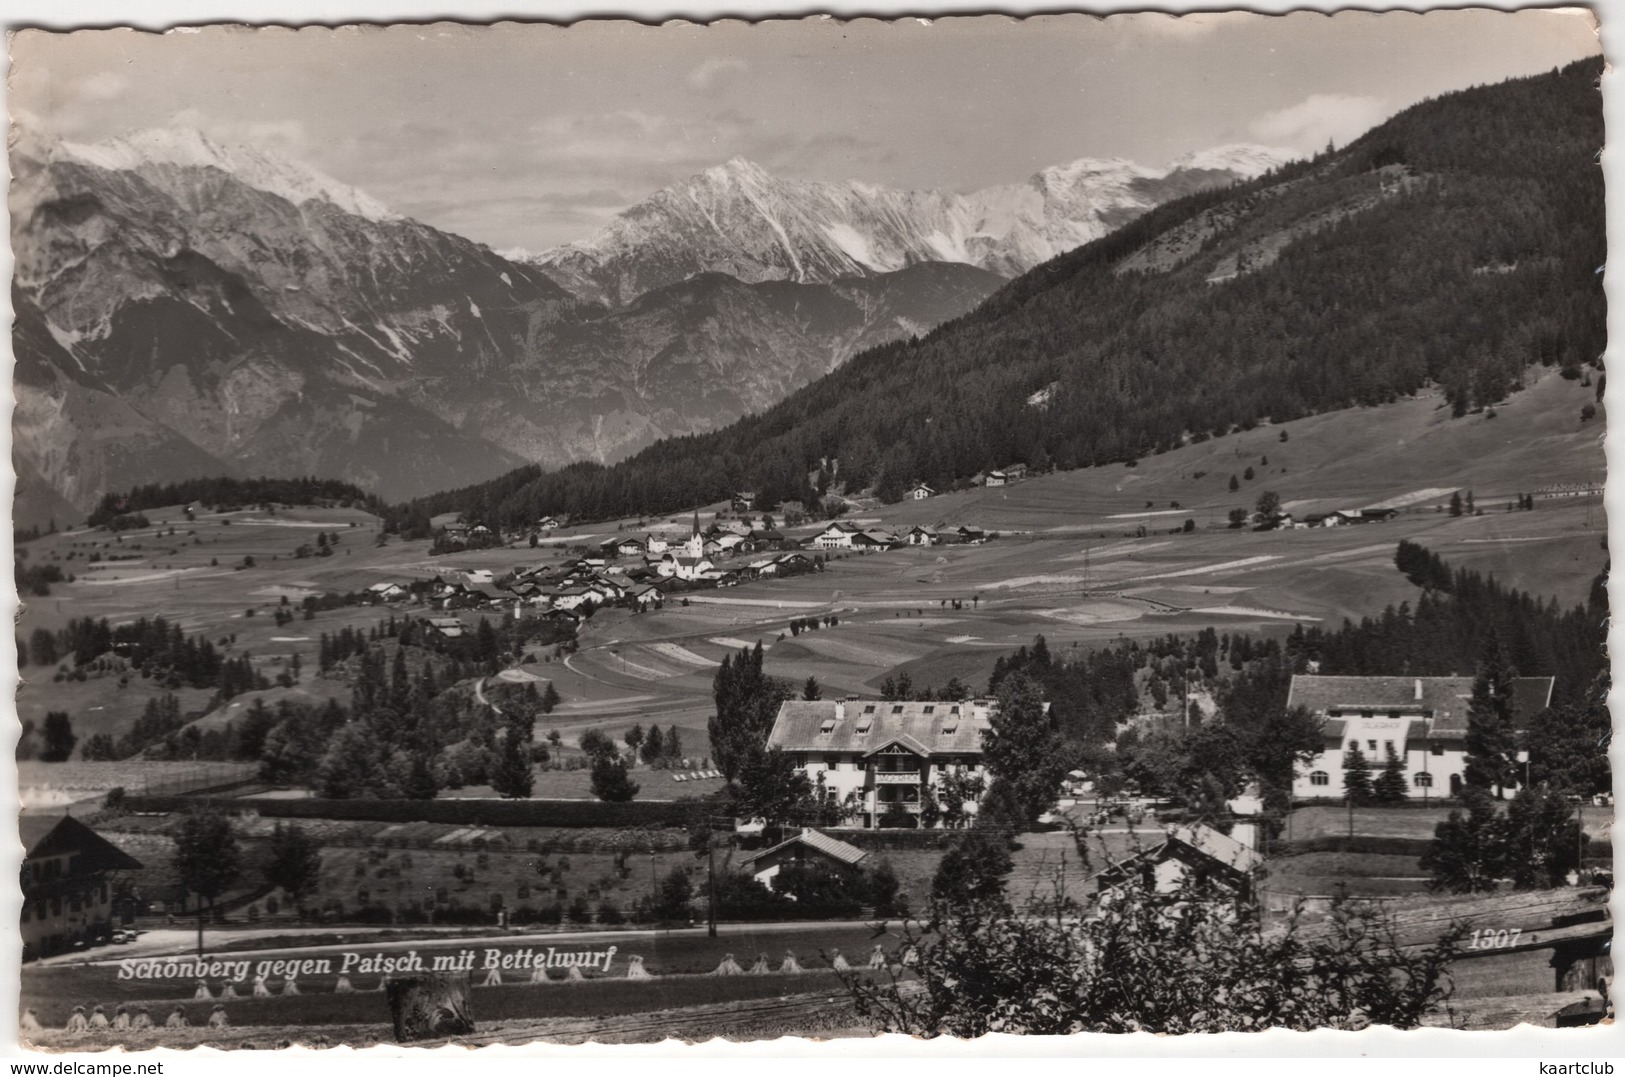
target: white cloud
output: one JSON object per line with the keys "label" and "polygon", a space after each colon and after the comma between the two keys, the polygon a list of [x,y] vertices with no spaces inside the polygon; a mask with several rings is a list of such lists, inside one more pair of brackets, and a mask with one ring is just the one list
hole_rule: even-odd
{"label": "white cloud", "polygon": [[305,124],[301,121],[292,119],[271,121],[222,119],[211,116],[195,106],[172,113],[164,125],[173,128],[194,128],[219,144],[230,146],[248,146],[283,158],[308,164],[312,148]]}
{"label": "white cloud", "polygon": [[78,86],[78,93],[81,98],[91,101],[111,101],[126,93],[130,86],[128,78],[115,72],[104,71],[87,79]]}
{"label": "white cloud", "polygon": [[1267,113],[1252,123],[1249,128],[1255,137],[1274,144],[1285,144],[1304,151],[1320,150],[1330,141],[1342,146],[1389,117],[1389,106],[1379,97],[1342,94],[1315,94],[1294,105]]}
{"label": "white cloud", "polygon": [[695,67],[686,78],[690,85],[700,89],[710,89],[716,82],[744,73],[749,69],[749,65],[743,60],[735,58],[708,58]]}

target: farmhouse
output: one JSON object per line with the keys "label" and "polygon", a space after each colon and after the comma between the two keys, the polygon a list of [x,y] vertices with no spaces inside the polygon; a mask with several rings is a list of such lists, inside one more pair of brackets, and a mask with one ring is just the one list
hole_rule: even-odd
{"label": "farmhouse", "polygon": [[[923,796],[932,796],[940,804],[944,778],[951,774],[987,779],[981,745],[997,703],[985,699],[960,702],[920,702],[854,701],[787,701],[781,705],[767,744],[788,754],[794,766],[816,784],[821,777],[829,799],[849,810],[863,826],[918,826]],[[977,805],[970,801],[964,811],[974,813]]]}
{"label": "farmhouse", "polygon": [[575,610],[590,602],[597,606],[603,604],[604,596],[594,588],[576,585],[564,588],[552,598],[552,608],[560,610]]}
{"label": "farmhouse", "polygon": [[21,876],[23,895],[21,930],[25,959],[60,952],[76,944],[106,937],[112,930],[114,897],[113,890],[120,873],[140,869],[143,865],[71,816],[24,816],[19,822],[24,854]]}
{"label": "farmhouse", "polygon": [[743,861],[743,869],[752,875],[758,883],[771,887],[773,880],[787,863],[821,862],[842,867],[852,867],[864,860],[868,855],[866,851],[815,830],[809,829]]}
{"label": "farmhouse", "polygon": [[663,594],[653,585],[645,584],[633,588],[627,592],[627,597],[636,609],[642,610],[658,604],[663,600]]}
{"label": "farmhouse", "polygon": [[905,494],[905,498],[911,500],[925,500],[935,495],[936,491],[925,483],[917,483]]}
{"label": "farmhouse", "polygon": [[940,541],[936,529],[920,525],[914,525],[904,536],[903,540],[907,545],[922,546],[930,546],[935,545]]}
{"label": "farmhouse", "polygon": [[431,631],[435,632],[442,639],[453,639],[462,637],[465,633],[465,628],[462,621],[456,617],[430,617],[426,622]]}
{"label": "farmhouse", "polygon": [[809,545],[818,549],[852,548],[854,536],[860,533],[856,527],[839,521],[833,521],[822,531],[809,540]]}
{"label": "farmhouse", "polygon": [[408,597],[409,593],[407,589],[398,583],[388,582],[381,582],[370,585],[367,589],[367,593],[374,601],[389,602],[399,601]]}
{"label": "farmhouse", "polygon": [[789,541],[783,533],[773,528],[763,528],[752,532],[751,540],[759,550],[772,550],[785,548]]}
{"label": "farmhouse", "polygon": [[850,536],[850,546],[855,549],[874,550],[881,550],[888,549],[897,543],[896,537],[888,532],[875,529],[870,529],[858,532]]}
{"label": "farmhouse", "polygon": [[1156,893],[1174,892],[1191,874],[1214,882],[1245,900],[1251,900],[1255,884],[1264,864],[1263,857],[1240,841],[1204,824],[1170,829],[1163,841],[1109,866],[1096,877],[1098,893],[1105,903],[1112,891],[1137,875]]}
{"label": "farmhouse", "polygon": [[[1287,707],[1303,707],[1322,720],[1323,750],[1294,776],[1294,797],[1342,797],[1345,766],[1356,749],[1364,756],[1375,774],[1381,772],[1391,749],[1405,766],[1407,795],[1413,798],[1460,795],[1465,767],[1468,709],[1474,678],[1294,675]],[[1549,677],[1521,677],[1513,682],[1515,711],[1520,727],[1549,705],[1555,679]]]}
{"label": "farmhouse", "polygon": [[966,544],[978,544],[985,541],[986,535],[982,529],[969,526],[960,526],[955,533],[959,542]]}
{"label": "farmhouse", "polygon": [[998,487],[1016,483],[1026,478],[1028,467],[1024,464],[1014,464],[1004,468],[988,472],[983,484],[988,487]]}

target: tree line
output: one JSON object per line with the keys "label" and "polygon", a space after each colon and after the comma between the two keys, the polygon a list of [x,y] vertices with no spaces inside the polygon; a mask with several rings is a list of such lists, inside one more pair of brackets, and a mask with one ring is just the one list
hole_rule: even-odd
{"label": "tree line", "polygon": [[240,478],[218,476],[158,484],[142,484],[122,493],[106,493],[87,519],[90,527],[104,526],[118,517],[155,508],[196,503],[218,507],[277,504],[301,505],[336,504],[361,507],[376,513],[382,506],[381,500],[352,484],[338,480],[309,477],[285,478]]}

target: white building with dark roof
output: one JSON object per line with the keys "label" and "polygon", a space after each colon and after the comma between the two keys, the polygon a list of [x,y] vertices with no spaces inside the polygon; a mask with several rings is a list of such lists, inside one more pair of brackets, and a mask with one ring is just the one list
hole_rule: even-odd
{"label": "white building with dark roof", "polygon": [[[1287,707],[1303,707],[1322,720],[1324,750],[1294,776],[1293,795],[1300,798],[1343,797],[1344,770],[1355,747],[1369,763],[1373,779],[1382,772],[1391,748],[1405,766],[1407,795],[1413,798],[1459,796],[1464,782],[1468,712],[1474,677],[1331,676],[1297,675],[1292,678]],[[1554,682],[1552,677],[1521,677],[1513,682],[1515,716],[1521,729],[1550,703]]]}
{"label": "white building with dark roof", "polygon": [[[788,754],[796,768],[816,784],[821,777],[828,796],[851,810],[856,824],[873,829],[886,817],[919,816],[923,798],[939,789],[946,774],[956,773],[989,779],[983,759],[982,743],[997,702],[982,699],[959,702],[850,700],[840,701],[787,701],[781,705],[767,744]],[[965,805],[967,814],[976,812],[975,803]]]}
{"label": "white building with dark roof", "polygon": [[1097,889],[1104,903],[1109,903],[1110,895],[1135,875],[1153,892],[1165,894],[1178,890],[1188,876],[1195,875],[1209,880],[1247,900],[1251,899],[1265,863],[1262,856],[1243,842],[1203,824],[1170,827],[1163,840],[1111,864],[1096,877]]}
{"label": "white building with dark roof", "polygon": [[115,886],[143,865],[72,816],[22,816],[19,826],[24,855],[20,878],[23,900],[20,923],[24,960],[65,951],[77,944],[104,938],[113,930]]}
{"label": "white building with dark roof", "polygon": [[855,867],[869,857],[866,851],[812,829],[808,829],[744,860],[741,867],[758,882],[770,888],[782,868],[788,864],[820,861],[844,867]]}

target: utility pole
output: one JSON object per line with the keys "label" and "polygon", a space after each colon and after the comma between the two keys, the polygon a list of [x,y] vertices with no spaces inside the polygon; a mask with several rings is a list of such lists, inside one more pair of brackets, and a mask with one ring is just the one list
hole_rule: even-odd
{"label": "utility pole", "polygon": [[717,914],[715,888],[715,862],[714,858],[715,842],[709,833],[707,839],[708,873],[708,936],[712,938],[717,937]]}

